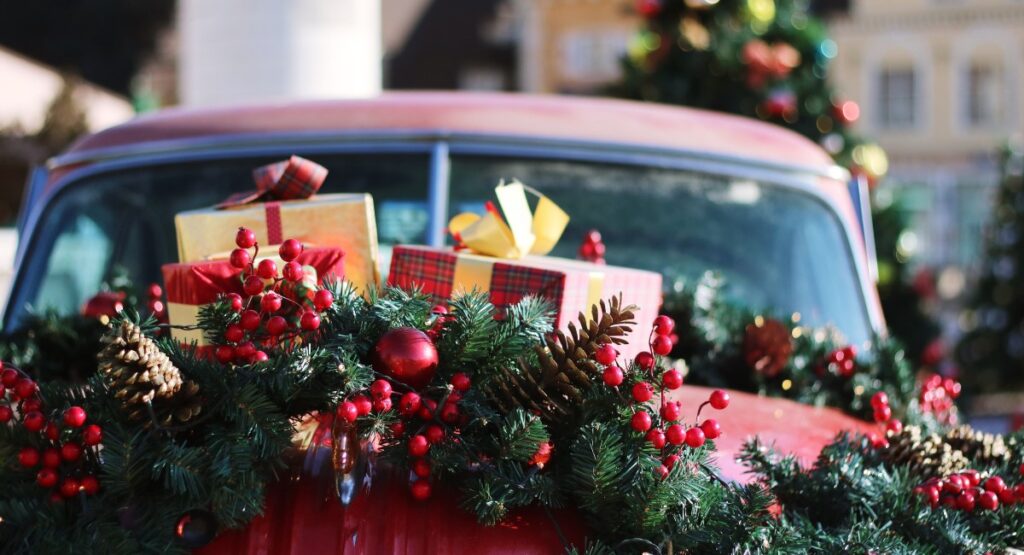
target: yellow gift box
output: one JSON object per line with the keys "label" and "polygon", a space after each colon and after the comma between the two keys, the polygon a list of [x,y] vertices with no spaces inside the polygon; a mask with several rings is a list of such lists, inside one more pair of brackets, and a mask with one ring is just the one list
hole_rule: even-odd
{"label": "yellow gift box", "polygon": [[379,284],[377,232],[372,198],[368,193],[316,195],[308,199],[245,204],[221,209],[211,208],[180,212],[175,218],[180,262],[202,261],[235,249],[234,239],[238,228],[243,227],[253,230],[261,248],[280,244],[285,239],[296,239],[308,246],[341,248],[345,255],[345,277],[363,292],[371,285]]}

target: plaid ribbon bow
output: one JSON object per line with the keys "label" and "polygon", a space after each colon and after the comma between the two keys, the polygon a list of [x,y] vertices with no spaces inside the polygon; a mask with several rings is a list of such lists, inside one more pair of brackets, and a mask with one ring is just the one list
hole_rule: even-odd
{"label": "plaid ribbon bow", "polygon": [[234,194],[219,204],[218,209],[256,202],[302,199],[309,198],[319,190],[327,174],[326,168],[312,161],[293,155],[287,160],[259,167],[253,170],[253,177],[256,184],[256,190]]}

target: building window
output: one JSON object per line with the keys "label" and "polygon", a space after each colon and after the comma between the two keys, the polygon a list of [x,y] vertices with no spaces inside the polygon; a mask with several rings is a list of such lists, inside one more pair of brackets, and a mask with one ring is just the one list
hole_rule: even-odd
{"label": "building window", "polygon": [[624,33],[606,29],[599,30],[572,31],[561,38],[563,76],[568,80],[582,82],[595,82],[610,81],[618,78],[620,71],[620,59],[625,54],[629,36]]}
{"label": "building window", "polygon": [[915,73],[912,68],[889,68],[882,70],[878,80],[878,125],[883,128],[904,128],[913,127],[916,123],[917,86]]}
{"label": "building window", "polygon": [[971,64],[967,74],[966,114],[968,124],[973,127],[984,127],[993,125],[998,123],[1002,117],[1002,91],[1001,75],[997,68],[987,64]]}

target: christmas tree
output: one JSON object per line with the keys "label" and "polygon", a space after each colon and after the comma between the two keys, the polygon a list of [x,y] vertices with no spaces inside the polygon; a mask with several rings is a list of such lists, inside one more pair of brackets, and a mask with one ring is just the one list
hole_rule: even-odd
{"label": "christmas tree", "polygon": [[1023,158],[1019,148],[1007,147],[1003,153],[1003,172],[1002,183],[995,200],[995,206],[988,231],[984,265],[978,284],[976,296],[966,319],[973,329],[967,333],[960,345],[958,354],[965,371],[963,375],[966,384],[975,391],[989,391],[1024,388],[1024,294],[1024,273],[1021,269],[1024,264],[1024,176],[1022,172]]}

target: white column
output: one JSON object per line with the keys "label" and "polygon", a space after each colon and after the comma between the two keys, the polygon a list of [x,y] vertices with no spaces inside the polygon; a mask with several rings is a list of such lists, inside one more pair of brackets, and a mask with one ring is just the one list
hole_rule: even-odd
{"label": "white column", "polygon": [[348,98],[373,96],[381,92],[381,39],[380,0],[180,0],[178,18],[180,37],[179,68],[179,94],[184,105],[216,105],[316,98]]}

